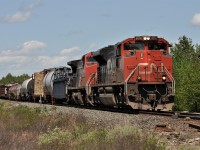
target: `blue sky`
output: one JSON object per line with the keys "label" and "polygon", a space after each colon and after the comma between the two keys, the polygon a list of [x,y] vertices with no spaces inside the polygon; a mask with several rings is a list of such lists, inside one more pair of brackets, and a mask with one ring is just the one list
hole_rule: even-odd
{"label": "blue sky", "polygon": [[90,51],[94,51],[102,47],[120,42],[124,39],[140,35],[155,35],[163,37],[171,43],[177,42],[179,37],[185,35],[191,38],[194,44],[196,43],[200,44],[199,40],[200,34],[200,1],[196,0],[137,0],[56,0],[11,0],[0,0],[0,78],[4,76],[8,73],[12,73],[14,75],[19,75],[23,73],[27,73],[30,75],[35,72],[47,68],[59,66],[66,66],[67,62],[73,59],[78,59],[84,54]]}

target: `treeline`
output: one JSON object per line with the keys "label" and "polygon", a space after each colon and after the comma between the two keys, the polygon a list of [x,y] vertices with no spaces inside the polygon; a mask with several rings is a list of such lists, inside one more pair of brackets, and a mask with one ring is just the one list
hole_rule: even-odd
{"label": "treeline", "polygon": [[175,77],[176,85],[175,101],[174,110],[183,110],[200,112],[200,58],[200,45],[196,44],[196,45],[193,44],[191,39],[185,36],[181,36],[183,37],[180,37],[178,43],[173,45],[172,51],[173,57],[173,68],[174,72],[173,76]]}
{"label": "treeline", "polygon": [[14,76],[10,73],[7,74],[7,75],[0,80],[0,84],[8,84],[21,83],[19,84],[23,83],[23,81],[31,77],[27,74],[23,74],[18,76]]}

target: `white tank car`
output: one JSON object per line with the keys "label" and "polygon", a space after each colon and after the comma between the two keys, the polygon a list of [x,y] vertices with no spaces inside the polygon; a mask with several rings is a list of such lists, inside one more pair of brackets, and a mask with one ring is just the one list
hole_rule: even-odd
{"label": "white tank car", "polygon": [[31,78],[28,79],[23,82],[20,90],[21,94],[26,94],[24,95],[33,94],[34,86],[34,80]]}
{"label": "white tank car", "polygon": [[45,92],[46,97],[47,96],[52,96],[53,88],[53,83],[54,73],[54,69],[50,71],[49,71],[45,76],[43,80]]}

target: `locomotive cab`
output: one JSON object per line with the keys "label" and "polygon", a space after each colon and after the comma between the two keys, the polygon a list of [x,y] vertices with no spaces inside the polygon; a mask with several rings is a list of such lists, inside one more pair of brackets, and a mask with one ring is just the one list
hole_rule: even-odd
{"label": "locomotive cab", "polygon": [[128,39],[122,42],[122,55],[124,58],[124,76],[126,87],[126,91],[128,102],[132,108],[147,109],[157,109],[161,110],[166,108],[167,109],[171,109],[173,103],[173,99],[175,90],[174,91],[175,82],[172,76],[172,58],[169,54],[169,49],[170,45],[167,41],[162,38],[159,38],[155,36],[141,36],[130,39]]}

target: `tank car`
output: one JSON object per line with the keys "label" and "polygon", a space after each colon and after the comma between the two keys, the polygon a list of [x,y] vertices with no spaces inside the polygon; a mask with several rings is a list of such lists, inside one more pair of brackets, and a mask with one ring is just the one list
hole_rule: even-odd
{"label": "tank car", "polygon": [[48,71],[45,76],[43,80],[44,92],[44,99],[47,100],[51,100],[52,96],[53,86],[54,70],[55,69],[52,69]]}
{"label": "tank car", "polygon": [[93,58],[98,62],[97,81],[95,84],[91,84],[91,91],[88,95],[92,95],[93,101],[99,102],[107,106],[117,107],[122,108],[129,106],[133,109],[156,110],[171,109],[174,102],[175,84],[174,79],[172,75],[172,56],[169,55],[169,49],[170,45],[165,39],[154,36],[135,36],[137,37],[127,39],[114,45],[109,46],[92,53]]}
{"label": "tank car", "polygon": [[31,78],[30,78],[26,80],[22,83],[20,91],[21,96],[21,100],[24,101],[32,101],[33,100],[34,86],[34,80]]}
{"label": "tank car", "polygon": [[21,88],[21,84],[16,83],[16,84],[11,85],[8,90],[8,98],[12,100],[20,100],[21,98],[20,90]]}

